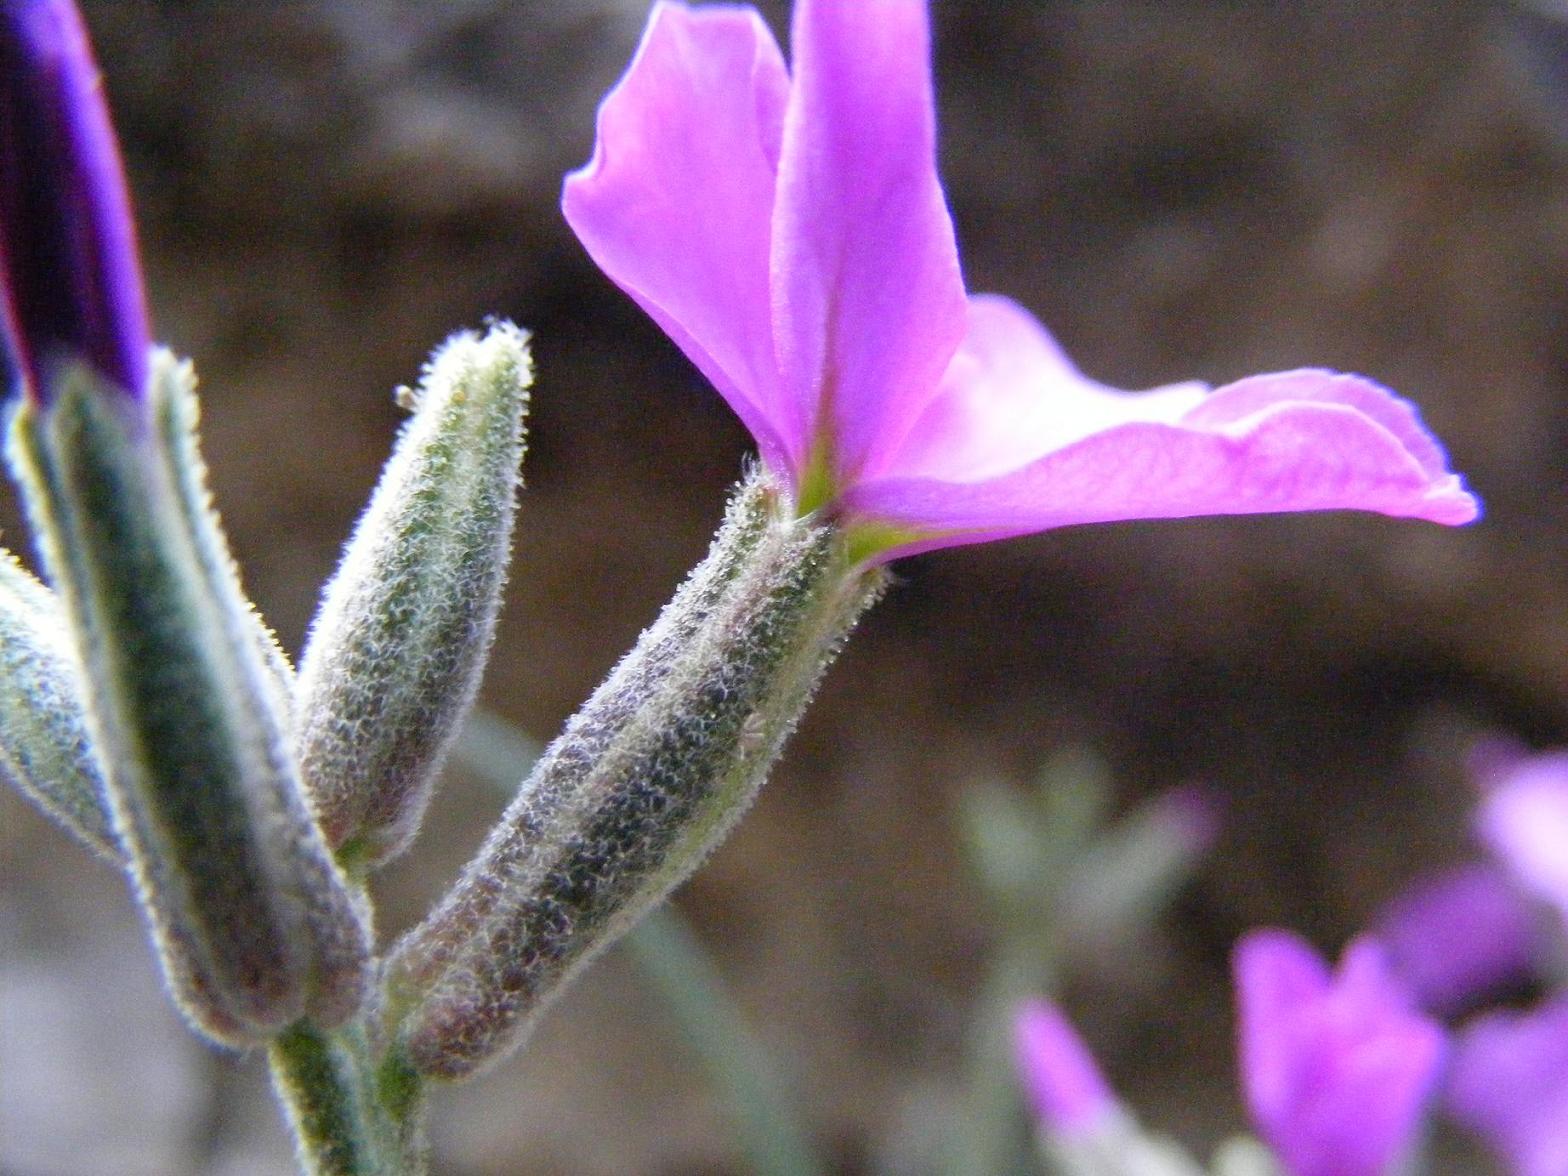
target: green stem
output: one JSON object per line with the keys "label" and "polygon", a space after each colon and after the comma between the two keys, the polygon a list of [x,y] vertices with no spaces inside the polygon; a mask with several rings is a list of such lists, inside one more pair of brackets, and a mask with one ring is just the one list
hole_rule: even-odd
{"label": "green stem", "polygon": [[1041,969],[1028,952],[1004,949],[985,977],[973,1009],[960,1113],[954,1125],[945,1170],[955,1176],[1021,1176],[1038,1170],[1029,1149],[1012,1062],[1012,1023],[1018,1002],[1040,991]]}
{"label": "green stem", "polygon": [[274,1086],[293,1128],[301,1168],[311,1176],[423,1176],[427,1169],[422,1126],[423,1098],[421,1081],[395,1058],[377,1059],[360,1024],[356,1023],[329,1034],[300,1021],[268,1046]]}

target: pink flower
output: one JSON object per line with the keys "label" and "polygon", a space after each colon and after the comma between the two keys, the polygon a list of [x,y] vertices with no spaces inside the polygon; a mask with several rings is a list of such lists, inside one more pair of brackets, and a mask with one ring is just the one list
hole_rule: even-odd
{"label": "pink flower", "polygon": [[1482,1136],[1508,1162],[1515,1176],[1568,1176],[1568,998],[1559,997],[1528,1012],[1498,1011],[1472,1021],[1460,1036],[1446,1090],[1448,1109],[1458,1120]]}
{"label": "pink flower", "polygon": [[1143,518],[1353,508],[1458,525],[1479,510],[1410,405],[1364,378],[1311,369],[1251,377],[1211,392],[1195,382],[1129,395],[1081,375],[1031,314],[1002,296],[965,294],[948,207],[936,172],[928,22],[924,0],[798,0],[792,24],[793,72],[755,10],[726,4],[696,9],[660,0],[629,70],[600,107],[595,155],[564,184],[564,214],[596,262],[654,318],[714,384],[757,439],[765,463],[792,483],[801,512],[826,508],[857,531],[863,552],[877,559],[1081,523]]}
{"label": "pink flower", "polygon": [[1568,920],[1568,752],[1559,751],[1515,758],[1500,758],[1483,778],[1484,794],[1475,816],[1479,837],[1525,890],[1550,904]]}
{"label": "pink flower", "polygon": [[1386,951],[1390,965],[1425,1010],[1449,1017],[1475,1007],[1481,1000],[1523,983],[1531,976],[1540,955],[1540,935],[1531,901],[1497,865],[1474,863],[1426,875],[1385,906],[1376,920],[1376,935]]}
{"label": "pink flower", "polygon": [[1238,1004],[1241,1073],[1249,1107],[1256,1126],[1293,1176],[1387,1176],[1408,1152],[1435,1087],[1447,1045],[1441,1028],[1414,1010],[1412,996],[1391,976],[1379,943],[1367,938],[1348,947],[1337,971],[1332,974],[1308,944],[1287,931],[1261,930],[1248,933],[1237,946],[1234,962]]}

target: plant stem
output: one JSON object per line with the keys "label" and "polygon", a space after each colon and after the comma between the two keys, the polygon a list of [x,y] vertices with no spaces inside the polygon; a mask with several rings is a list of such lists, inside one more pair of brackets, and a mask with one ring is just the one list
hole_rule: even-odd
{"label": "plant stem", "polygon": [[1039,966],[1026,953],[1003,946],[984,978],[972,1012],[962,1100],[952,1132],[946,1165],[942,1170],[956,1176],[1020,1176],[1038,1170],[1026,1145],[1024,1121],[1012,1065],[1012,1024],[1017,1002],[1041,990]]}
{"label": "plant stem", "polygon": [[359,1022],[328,1034],[300,1021],[275,1040],[268,1049],[275,1089],[293,1128],[301,1169],[311,1176],[423,1176],[427,1169],[422,1126],[423,1100],[420,1080],[395,1058],[377,1059]]}

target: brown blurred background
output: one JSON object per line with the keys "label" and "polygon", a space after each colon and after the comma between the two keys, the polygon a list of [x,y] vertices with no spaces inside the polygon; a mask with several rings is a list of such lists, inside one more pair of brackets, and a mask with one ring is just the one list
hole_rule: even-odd
{"label": "brown blurred background", "polygon": [[[954,797],[977,779],[1027,784],[1054,748],[1088,746],[1111,763],[1127,804],[1176,783],[1203,782],[1224,798],[1223,840],[1146,960],[1074,982],[1069,1001],[1119,1086],[1149,1121],[1203,1150],[1243,1119],[1233,1080],[1226,954],[1237,933],[1260,922],[1294,926],[1333,951],[1416,871],[1470,855],[1463,752],[1476,733],[1497,730],[1538,746],[1568,741],[1568,88],[1568,52],[1527,9],[1484,0],[1142,3],[1135,0],[935,0],[942,162],[971,289],[1008,292],[1042,315],[1089,374],[1125,388],[1314,364],[1366,372],[1417,400],[1489,511],[1466,531],[1352,515],[1149,523],[1069,531],[910,559],[835,668],[755,812],[678,899],[798,1085],[822,1144],[843,1173],[895,1172],[924,1111],[951,1092],[986,934],[954,843]],[[670,342],[592,267],[556,211],[561,174],[589,156],[594,105],[627,63],[647,11],[642,0],[87,1],[139,208],[158,335],[198,359],[215,489],[252,592],[292,651],[401,418],[390,396],[448,331],[503,314],[535,330],[538,371],[515,573],[484,698],[494,709],[547,738],[629,645],[703,550],[748,447],[745,432]],[[9,1176],[287,1172],[259,1060],[220,1058],[191,1041],[163,1000],[121,883],[8,793],[0,797],[0,1168]],[[629,959],[613,953],[564,999],[528,1052],[435,1103],[437,1171],[462,1175],[740,1172],[719,1104]],[[387,931],[413,920],[469,853],[501,802],[454,778],[415,852],[388,870],[381,893]]]}

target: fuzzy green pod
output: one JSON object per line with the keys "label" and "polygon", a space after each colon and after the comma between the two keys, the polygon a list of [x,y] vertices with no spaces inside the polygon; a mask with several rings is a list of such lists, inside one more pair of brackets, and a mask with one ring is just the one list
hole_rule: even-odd
{"label": "fuzzy green pod", "polygon": [[412,399],[413,412],[324,597],[301,661],[297,693],[298,741],[302,772],[329,842],[350,869],[369,869],[400,853],[413,839],[448,750],[476,694],[495,629],[510,550],[531,371],[526,332],[505,322],[493,324],[483,336],[459,333],[434,354]]}
{"label": "fuzzy green pod", "polygon": [[148,404],[128,400],[83,364],[64,371],[49,405],[22,404],[12,423],[9,453],[48,568],[66,610],[83,673],[86,714],[118,832],[172,992],[192,1023],[217,1041],[239,1045],[262,1041],[304,1016],[330,1026],[352,1015],[366,999],[369,971],[369,934],[357,905],[310,816],[295,770],[273,672],[265,662],[253,611],[242,593],[215,517],[192,526],[190,488],[201,481],[199,470],[174,473],[181,453],[171,450],[158,423],[165,418],[170,380],[153,379]]}
{"label": "fuzzy green pod", "polygon": [[213,502],[199,440],[200,413],[194,364],[159,346],[151,351],[152,409],[176,494],[195,544],[194,549],[209,583],[248,615],[251,632],[273,690],[274,712],[288,717],[293,708],[294,670],[273,631],[243,590],[238,566],[230,553]]}
{"label": "fuzzy green pod", "polygon": [[0,549],[0,767],[22,794],[100,857],[117,864],[124,861],[108,810],[101,771],[95,757],[81,697],[81,681],[74,645],[57,597],[26,571],[10,552]]}
{"label": "fuzzy green pod", "polygon": [[845,635],[882,587],[883,573],[854,567],[838,530],[795,517],[783,490],[762,474],[741,487],[709,557],[543,756],[474,862],[432,915],[394,947],[387,969],[389,1031],[410,1067],[427,1076],[450,1079],[474,1073],[520,1044],[541,1010],[579,969],[695,869],[748,806]]}

